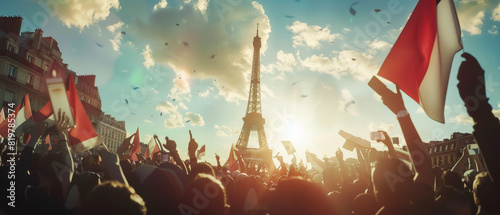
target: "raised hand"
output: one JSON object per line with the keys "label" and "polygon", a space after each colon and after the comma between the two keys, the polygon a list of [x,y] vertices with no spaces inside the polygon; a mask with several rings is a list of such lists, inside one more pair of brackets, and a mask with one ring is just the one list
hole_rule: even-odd
{"label": "raised hand", "polygon": [[219,157],[216,153],[215,155],[216,161],[219,162],[220,160],[220,155]]}
{"label": "raised hand", "polygon": [[396,155],[393,144],[389,135],[384,131],[380,130],[377,132],[382,132],[384,136],[383,140],[376,140],[377,142],[381,142],[388,147],[388,152],[390,157],[395,157]]}
{"label": "raised hand", "polygon": [[69,130],[72,127],[69,127],[69,117],[65,115],[67,114],[65,112],[61,112],[61,109],[59,109],[58,114],[58,118],[56,123],[56,127],[59,134],[59,140],[67,140],[67,138]]}
{"label": "raised hand", "polygon": [[170,140],[167,136],[166,138],[165,136],[166,144],[164,144],[164,147],[168,150],[170,151],[168,152],[174,152],[178,151],[176,149],[177,146],[175,141],[174,140]]}
{"label": "raised hand", "polygon": [[343,161],[343,153],[339,147],[336,153],[336,156],[339,161]]}
{"label": "raised hand", "polygon": [[465,58],[460,67],[458,73],[457,78],[459,81],[458,87],[459,93],[467,108],[469,112],[475,110],[471,110],[477,105],[478,100],[487,100],[485,89],[484,71],[478,62],[473,56],[468,53],[463,53],[461,56]]}
{"label": "raised hand", "polygon": [[190,139],[188,147],[188,152],[190,156],[190,157],[195,156],[197,148],[198,148],[198,144],[195,139],[194,139],[192,135],[191,130],[189,130]]}

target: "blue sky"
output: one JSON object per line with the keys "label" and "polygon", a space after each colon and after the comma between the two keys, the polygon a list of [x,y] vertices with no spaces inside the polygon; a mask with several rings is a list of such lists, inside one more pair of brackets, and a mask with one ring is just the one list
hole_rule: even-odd
{"label": "blue sky", "polygon": [[[6,3],[0,7],[0,15],[21,15],[24,19],[22,30],[32,31],[36,28],[43,28],[45,36],[51,36],[58,41],[65,62],[78,74],[96,74],[104,111],[125,122],[129,134],[140,128],[141,140],[146,143],[153,134],[176,140],[182,156],[187,153],[188,129],[201,145],[207,144],[207,161],[214,162],[214,152],[226,159],[231,144],[236,143],[243,121],[248,94],[252,55],[252,39],[255,35],[256,23],[260,23],[259,34],[262,38],[261,61],[262,107],[267,137],[271,149],[286,154],[280,140],[291,140],[297,150],[299,158],[303,158],[306,149],[321,156],[333,156],[337,148],[342,146],[344,139],[337,133],[340,129],[369,140],[369,131],[384,129],[392,136],[403,138],[396,117],[383,105],[379,98],[367,85],[368,79],[377,72],[416,4],[417,0],[391,0],[361,1],[352,7],[357,13],[353,16],[350,12],[351,1],[311,0],[265,0],[255,1],[233,0],[65,0],[23,0]],[[462,31],[464,49],[476,56],[486,72],[488,95],[496,114],[500,116],[500,73],[499,48],[500,4],[498,0],[455,0]],[[405,102],[423,141],[447,139],[452,132],[472,132],[472,122],[466,113],[456,87],[456,74],[461,61],[460,52],[455,56],[448,89],[444,124],[433,121],[425,115],[416,102],[404,95]],[[378,143],[372,143],[377,148],[381,148]],[[355,156],[347,151],[345,156]]]}

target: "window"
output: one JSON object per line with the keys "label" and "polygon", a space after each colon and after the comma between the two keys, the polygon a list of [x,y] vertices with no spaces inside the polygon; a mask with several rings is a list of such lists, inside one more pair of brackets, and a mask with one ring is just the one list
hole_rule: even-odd
{"label": "window", "polygon": [[439,146],[439,152],[443,151],[442,150],[442,146],[443,145]]}
{"label": "window", "polygon": [[29,55],[28,54],[27,59],[28,61],[32,63],[34,63],[34,60],[33,56]]}
{"label": "window", "polygon": [[445,150],[444,148],[445,151],[448,150],[448,145],[445,145]]}
{"label": "window", "polygon": [[9,44],[8,47],[8,51],[15,53],[17,53],[17,48],[11,44]]}
{"label": "window", "polygon": [[467,145],[469,143],[469,139],[466,139],[465,142]]}
{"label": "window", "polygon": [[8,76],[8,77],[12,78],[16,78],[17,76],[17,67],[16,67],[12,65],[11,64],[9,69]]}
{"label": "window", "polygon": [[6,90],[4,96],[4,102],[8,102],[7,103],[15,101],[14,100],[14,92],[10,90]]}
{"label": "window", "polygon": [[454,149],[455,145],[455,143],[452,143],[451,145],[451,149]]}
{"label": "window", "polygon": [[34,76],[29,73],[27,73],[26,80],[26,84],[33,86],[34,80]]}
{"label": "window", "polygon": [[434,147],[434,153],[437,152],[437,147],[438,146]]}

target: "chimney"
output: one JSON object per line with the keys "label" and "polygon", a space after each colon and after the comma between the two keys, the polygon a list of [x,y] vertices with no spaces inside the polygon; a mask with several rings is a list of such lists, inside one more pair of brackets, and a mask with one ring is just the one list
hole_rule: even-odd
{"label": "chimney", "polygon": [[33,40],[33,48],[37,50],[41,49],[40,48],[42,38],[43,34],[43,31],[40,29],[36,29],[35,32]]}
{"label": "chimney", "polygon": [[11,16],[7,17],[3,16],[0,16],[0,29],[5,31],[7,34],[12,33],[16,35],[19,35],[20,33],[22,22],[23,19],[21,17],[17,16]]}

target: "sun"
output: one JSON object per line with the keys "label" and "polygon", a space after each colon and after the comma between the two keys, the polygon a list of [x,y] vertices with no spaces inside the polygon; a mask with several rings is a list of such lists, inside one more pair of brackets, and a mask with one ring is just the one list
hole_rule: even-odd
{"label": "sun", "polygon": [[290,120],[287,125],[285,125],[284,139],[285,138],[295,144],[300,144],[301,141],[303,141],[304,128],[302,123],[297,120]]}

